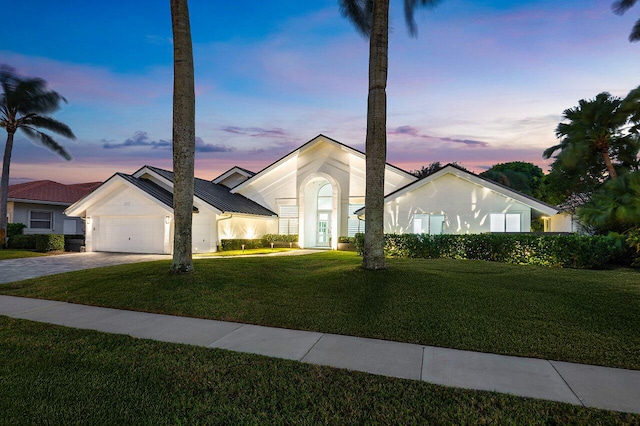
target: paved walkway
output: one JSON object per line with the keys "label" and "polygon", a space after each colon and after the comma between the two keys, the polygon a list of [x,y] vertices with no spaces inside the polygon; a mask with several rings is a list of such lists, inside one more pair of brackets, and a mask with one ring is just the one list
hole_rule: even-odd
{"label": "paved walkway", "polygon": [[640,413],[640,371],[611,368],[537,359],[498,355],[330,334],[274,328],[236,323],[155,314],[96,307],[53,301],[6,296],[0,296],[0,315],[66,326],[176,343],[183,343],[212,348],[220,348],[366,372],[380,375],[425,381],[442,385],[481,390],[488,390],[599,408]]}

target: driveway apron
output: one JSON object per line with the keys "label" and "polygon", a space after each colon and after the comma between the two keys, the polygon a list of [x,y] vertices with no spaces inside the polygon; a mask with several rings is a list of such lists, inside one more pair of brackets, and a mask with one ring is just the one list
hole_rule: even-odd
{"label": "driveway apron", "polygon": [[113,265],[133,263],[166,259],[170,259],[171,255],[128,254],[118,253],[88,252],[90,253],[78,253],[41,257],[10,259],[0,261],[0,284],[61,273]]}

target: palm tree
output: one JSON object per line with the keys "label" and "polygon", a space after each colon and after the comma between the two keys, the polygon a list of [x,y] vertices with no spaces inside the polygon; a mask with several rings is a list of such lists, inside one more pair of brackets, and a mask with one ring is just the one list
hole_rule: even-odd
{"label": "palm tree", "polygon": [[169,270],[174,273],[184,273],[193,271],[192,252],[192,224],[194,189],[195,133],[195,106],[194,69],[188,5],[187,0],[170,0],[172,20],[174,51],[174,83],[173,106],[173,153],[174,187],[173,201],[174,215],[174,237],[173,260]]}
{"label": "palm tree", "polygon": [[[386,268],[384,253],[384,186],[386,155],[386,104],[386,92],[388,60],[389,10],[389,0],[339,0],[343,16],[349,19],[364,36],[369,38],[370,45],[369,58],[369,78],[366,145],[366,185],[365,198],[366,206],[363,268],[373,270]],[[415,36],[417,32],[414,16],[415,9],[419,6],[434,6],[438,0],[404,0],[405,17],[410,35]]]}
{"label": "palm tree", "polygon": [[[618,0],[614,2],[612,7],[614,12],[619,15],[623,14],[632,7],[636,4],[637,0]],[[635,22],[635,23],[629,36],[629,42],[635,42],[640,41],[640,19]]]}
{"label": "palm tree", "polygon": [[623,233],[640,227],[640,171],[625,173],[617,179],[608,181],[597,191],[593,195],[590,200],[577,210],[581,221],[601,233],[612,231]]}
{"label": "palm tree", "polygon": [[65,148],[59,144],[50,136],[38,129],[44,129],[71,139],[75,139],[75,135],[67,125],[48,116],[50,114],[60,109],[62,101],[66,103],[66,99],[56,92],[48,89],[45,81],[39,78],[24,78],[16,74],[13,68],[6,66],[0,66],[0,82],[3,92],[0,101],[0,127],[6,129],[7,136],[3,160],[0,193],[0,245],[4,247],[7,227],[7,205],[10,164],[15,133],[18,129],[29,138],[38,142],[66,160],[71,160],[71,156]]}
{"label": "palm tree", "polygon": [[561,165],[569,169],[573,169],[598,163],[602,163],[611,179],[615,179],[618,174],[612,160],[611,155],[622,150],[626,152],[626,147],[631,141],[628,136],[622,136],[622,127],[628,122],[628,114],[621,109],[623,100],[604,91],[591,100],[580,100],[578,106],[564,111],[563,119],[569,122],[560,123],[556,129],[556,136],[560,139],[560,143],[545,150],[542,156],[546,159],[550,158],[556,151],[560,151],[557,157]]}

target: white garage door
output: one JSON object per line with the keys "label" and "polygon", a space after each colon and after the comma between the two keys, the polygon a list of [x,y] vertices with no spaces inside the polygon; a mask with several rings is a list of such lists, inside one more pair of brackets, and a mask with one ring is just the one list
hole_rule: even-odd
{"label": "white garage door", "polygon": [[93,231],[94,247],[94,251],[137,253],[163,253],[164,249],[164,216],[102,216],[96,219],[95,230]]}

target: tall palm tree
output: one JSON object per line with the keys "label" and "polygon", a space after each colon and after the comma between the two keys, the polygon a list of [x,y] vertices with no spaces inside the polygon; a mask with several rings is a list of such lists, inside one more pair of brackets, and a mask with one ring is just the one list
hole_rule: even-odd
{"label": "tall palm tree", "polygon": [[[623,14],[637,3],[637,0],[618,0],[614,2],[612,7],[615,13],[619,15]],[[629,42],[635,42],[640,41],[640,19],[635,22],[635,23],[629,36]]]}
{"label": "tall palm tree", "polygon": [[560,151],[557,158],[563,166],[569,169],[581,167],[602,161],[610,178],[615,179],[618,174],[611,158],[612,153],[619,151],[629,142],[628,138],[622,135],[622,129],[628,120],[628,114],[621,109],[623,100],[604,91],[591,100],[580,100],[578,106],[564,111],[563,118],[566,122],[560,123],[556,129],[556,136],[560,139],[560,143],[545,150],[542,156],[548,160],[556,151]]}
{"label": "tall palm tree", "polygon": [[29,138],[38,142],[45,147],[67,160],[72,158],[68,151],[50,136],[38,129],[44,129],[70,139],[76,139],[69,126],[50,117],[50,114],[60,109],[62,101],[66,103],[66,99],[56,92],[48,89],[45,81],[39,78],[25,78],[17,75],[13,68],[6,66],[0,66],[0,83],[3,91],[0,100],[0,126],[6,130],[7,136],[3,160],[0,190],[0,246],[4,247],[7,227],[7,205],[10,165],[15,133],[19,130]]}
{"label": "tall palm tree", "polygon": [[194,189],[195,133],[195,106],[194,69],[188,5],[188,0],[170,0],[174,49],[174,82],[173,105],[173,158],[174,180],[173,197],[174,219],[174,237],[173,260],[169,270],[174,273],[185,273],[193,271],[192,252],[192,224]]}
{"label": "tall palm tree", "polygon": [[[369,78],[366,145],[366,183],[365,200],[366,206],[363,268],[373,270],[384,269],[386,265],[384,254],[384,186],[386,155],[386,122],[387,110],[386,93],[388,62],[389,8],[389,0],[339,0],[343,16],[349,19],[364,36],[369,38],[370,45],[369,56]],[[439,0],[404,0],[405,19],[411,36],[416,36],[417,28],[414,18],[414,12],[418,6],[434,6]]]}

